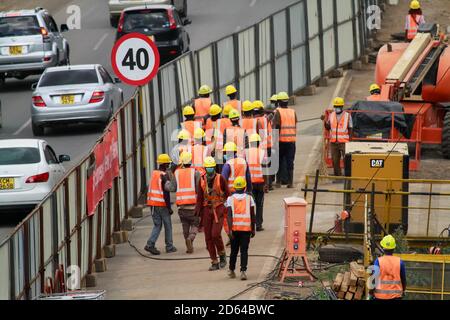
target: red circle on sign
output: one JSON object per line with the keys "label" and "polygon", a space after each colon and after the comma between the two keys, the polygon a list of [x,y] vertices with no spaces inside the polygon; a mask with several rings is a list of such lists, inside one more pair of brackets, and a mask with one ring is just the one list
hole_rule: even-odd
{"label": "red circle on sign", "polygon": [[[155,43],[149,39],[146,35],[139,33],[130,33],[120,38],[115,44],[112,50],[111,59],[113,69],[116,75],[125,83],[130,85],[141,86],[146,84],[150,82],[156,75],[158,71],[160,64],[160,57],[158,49]],[[136,81],[128,78],[124,75],[122,73],[119,69],[116,62],[116,58],[117,52],[119,48],[123,43],[132,38],[137,38],[142,40],[146,42],[152,48],[155,59],[154,67],[151,72],[148,76],[141,80]]]}

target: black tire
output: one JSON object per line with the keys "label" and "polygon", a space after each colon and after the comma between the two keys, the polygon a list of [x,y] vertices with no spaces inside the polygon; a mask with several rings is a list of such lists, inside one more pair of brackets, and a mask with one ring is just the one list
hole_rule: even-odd
{"label": "black tire", "polygon": [[45,127],[36,125],[37,124],[32,123],[32,131],[34,136],[43,136],[45,132]]}
{"label": "black tire", "polygon": [[445,115],[443,125],[443,130],[441,146],[442,153],[444,158],[446,159],[450,159],[450,111],[447,111]]}
{"label": "black tire", "polygon": [[319,260],[324,262],[333,263],[343,263],[348,262],[355,261],[363,257],[363,253],[357,249],[352,247],[344,246],[327,245],[320,248],[319,251]]}
{"label": "black tire", "polygon": [[110,24],[113,28],[117,28],[118,27],[119,17],[111,15],[110,16]]}

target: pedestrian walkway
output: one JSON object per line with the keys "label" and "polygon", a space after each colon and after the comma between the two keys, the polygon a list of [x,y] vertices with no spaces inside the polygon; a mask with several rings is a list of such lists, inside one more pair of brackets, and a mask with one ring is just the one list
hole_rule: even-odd
{"label": "pedestrian walkway", "polygon": [[[164,254],[164,234],[158,238],[157,246],[163,253],[159,256],[154,256],[150,259],[138,254],[128,243],[116,246],[116,257],[107,260],[107,272],[97,274],[97,289],[107,290],[107,299],[144,299],[221,300],[228,299],[246,289],[253,284],[264,280],[266,276],[273,268],[283,249],[284,216],[283,205],[283,198],[302,195],[299,184],[303,181],[305,174],[313,174],[320,163],[321,152],[322,120],[300,123],[297,142],[297,150],[294,179],[297,189],[276,189],[265,196],[264,225],[265,231],[257,233],[250,243],[249,256],[248,280],[228,279],[226,269],[213,272],[208,271],[210,264],[203,233],[199,233],[194,243],[195,251],[193,255],[187,255],[181,225],[176,210],[172,217],[174,244],[178,249],[178,253]],[[343,79],[330,79],[328,87],[317,88],[317,94],[309,97],[298,97],[295,108],[300,121],[313,118],[319,118],[342,86]],[[129,240],[145,255],[149,255],[143,250],[152,228],[152,223],[149,210],[144,211],[145,218],[135,225],[135,231],[129,234]],[[258,288],[236,297],[238,299],[263,299],[265,290]],[[154,259],[174,259],[172,261]],[[230,249],[226,248],[229,256]],[[225,242],[227,237],[223,234]]]}

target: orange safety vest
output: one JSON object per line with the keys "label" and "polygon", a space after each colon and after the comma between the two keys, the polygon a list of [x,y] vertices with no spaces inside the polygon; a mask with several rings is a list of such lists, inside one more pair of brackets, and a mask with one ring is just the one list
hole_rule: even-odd
{"label": "orange safety vest", "polygon": [[247,162],[242,158],[237,157],[239,158],[234,158],[229,160],[226,162],[230,167],[230,174],[228,180],[228,186],[231,193],[236,191],[235,190],[233,185],[236,178],[241,176],[242,177],[246,177],[247,167]]}
{"label": "orange safety vest", "polygon": [[269,149],[267,148],[272,148],[273,144],[272,131],[272,126],[270,121],[268,121],[267,116],[262,116],[258,118],[259,128],[259,133],[261,137],[262,141],[261,146],[264,148]]}
{"label": "orange safety vest", "polygon": [[244,199],[237,199],[234,195],[231,208],[232,210],[232,231],[237,231],[250,232],[252,231],[251,218],[251,213],[250,209],[251,205],[251,196],[246,194]]}
{"label": "orange safety vest", "polygon": [[242,104],[240,100],[239,100],[233,99],[235,100],[230,100],[224,103],[224,107],[229,104],[241,114],[242,112]]}
{"label": "orange safety vest", "polygon": [[162,181],[161,177],[164,173],[163,171],[155,170],[154,170],[152,174],[152,176],[148,191],[147,198],[147,205],[149,206],[160,207],[165,207],[166,203],[164,197],[164,193],[162,187]]}
{"label": "orange safety vest", "polygon": [[247,149],[246,155],[246,159],[248,164],[251,176],[251,180],[253,184],[259,184],[264,183],[263,171],[262,164],[262,158],[264,157],[264,153],[263,149],[254,147],[250,147],[252,148]]}
{"label": "orange safety vest", "polygon": [[249,137],[251,134],[258,133],[258,120],[255,118],[245,118],[241,119],[241,126],[246,132]]}
{"label": "orange safety vest", "polygon": [[194,133],[197,128],[201,128],[203,127],[203,123],[201,121],[189,120],[190,121],[186,121],[181,124],[182,129],[184,129],[190,133],[191,137],[191,139],[193,139]]}
{"label": "orange safety vest", "polygon": [[210,108],[212,104],[212,102],[210,98],[199,98],[194,100],[195,113],[195,119],[204,121],[203,120],[205,116],[209,115]]}
{"label": "orange safety vest", "polygon": [[238,154],[242,155],[242,153],[245,148],[245,141],[246,133],[245,129],[237,126],[231,126],[225,130],[226,134],[226,139],[228,140],[224,143],[233,142],[237,145],[238,149]]}
{"label": "orange safety vest", "polygon": [[204,171],[203,164],[204,164],[204,160],[208,155],[208,148],[205,146],[201,144],[195,144],[192,149],[192,167],[198,169],[202,172]]}
{"label": "orange safety vest", "polygon": [[296,119],[295,112],[293,109],[287,108],[278,108],[277,110],[279,111],[281,119],[281,126],[279,140],[281,142],[296,142],[296,133],[297,135],[296,126]]}
{"label": "orange safety vest", "polygon": [[409,27],[407,31],[407,39],[410,40],[415,39],[413,38],[417,35],[420,23],[422,16],[420,15],[416,15],[416,20],[412,15],[408,15],[409,23]]}
{"label": "orange safety vest", "polygon": [[196,170],[191,167],[189,168],[180,168],[175,171],[175,175],[177,183],[176,199],[176,203],[178,206],[183,205],[192,205],[196,204],[197,194],[196,196],[195,180],[195,176]]}
{"label": "orange safety vest", "polygon": [[330,128],[331,126],[330,135],[330,142],[333,143],[345,143],[349,142],[349,131],[348,129],[350,114],[346,112],[342,115],[340,120],[338,124],[337,116],[336,112],[333,112],[330,116]]}
{"label": "orange safety vest", "polygon": [[378,299],[388,300],[389,299],[402,298],[403,288],[401,281],[401,271],[400,258],[393,256],[383,256],[378,258],[379,265],[380,269],[379,280],[376,287],[375,292],[375,297]]}
{"label": "orange safety vest", "polygon": [[204,195],[204,200],[205,198],[204,204],[205,208],[210,203],[211,203],[214,209],[225,204],[223,203],[226,201],[225,194],[224,190],[222,190],[221,185],[221,175],[217,173],[215,179],[214,177],[213,188],[209,189],[206,177],[202,178],[201,183],[201,187],[203,191]]}

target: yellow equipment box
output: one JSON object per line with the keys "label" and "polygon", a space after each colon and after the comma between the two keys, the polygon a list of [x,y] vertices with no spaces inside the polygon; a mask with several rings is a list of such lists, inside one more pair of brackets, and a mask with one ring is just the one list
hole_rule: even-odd
{"label": "yellow equipment box", "polygon": [[[376,179],[409,179],[409,157],[407,144],[402,144],[371,142],[351,142],[346,144],[345,169],[345,176],[354,178],[356,180],[346,181],[346,190],[367,190],[367,194],[356,193],[354,194],[345,194],[344,199],[345,208],[350,212],[351,217],[350,221],[346,223],[345,230],[350,233],[364,233],[364,213],[367,197],[367,206],[370,210],[372,185],[374,183],[376,192],[383,192],[387,190],[404,191],[408,191],[408,184],[400,181],[377,181]],[[375,194],[375,213],[378,220],[383,227],[391,233],[401,225],[406,235],[408,224],[408,196],[398,195],[389,196],[384,194]],[[375,233],[380,233],[380,228],[375,228]]]}

